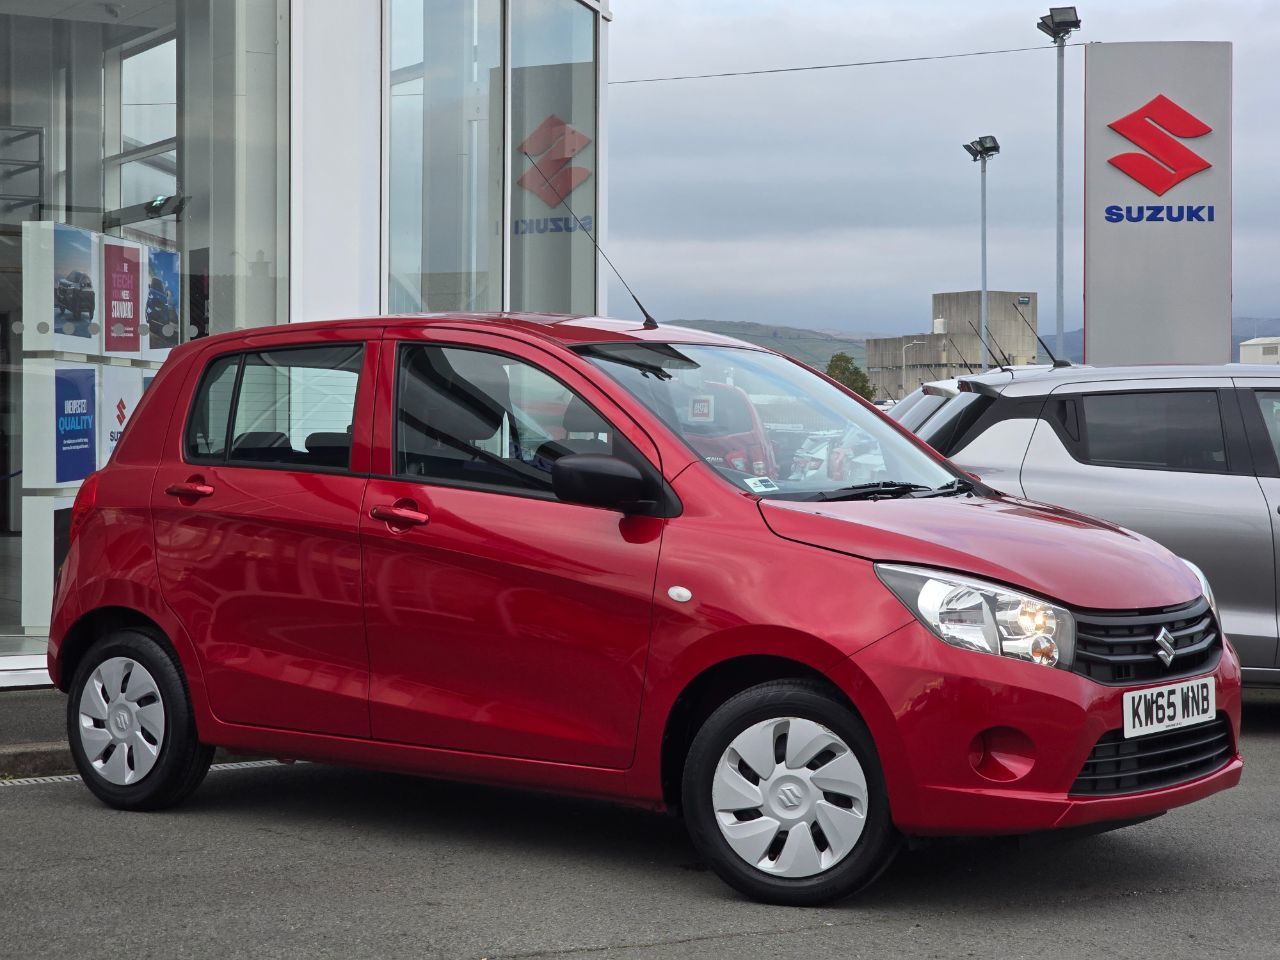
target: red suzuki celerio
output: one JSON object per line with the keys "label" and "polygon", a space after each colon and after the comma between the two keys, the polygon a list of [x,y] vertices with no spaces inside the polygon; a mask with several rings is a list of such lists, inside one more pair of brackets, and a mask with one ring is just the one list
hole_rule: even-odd
{"label": "red suzuki celerio", "polygon": [[[726,881],[756,899],[806,905],[845,895],[875,879],[908,836],[1009,834],[1145,819],[1238,782],[1239,667],[1202,574],[1148,538],[1068,511],[1009,498],[957,470],[840,385],[776,353],[707,333],[594,318],[504,314],[419,316],[294,325],[215,336],[176,348],[148,391],[106,468],[86,479],[74,504],[70,550],[59,573],[49,650],[50,676],[68,695],[69,742],[86,785],[111,806],[150,810],[179,802],[201,782],[216,745],[239,751],[554,790],[682,811],[697,850]],[[839,482],[782,469],[797,434],[855,436],[858,449]]]}

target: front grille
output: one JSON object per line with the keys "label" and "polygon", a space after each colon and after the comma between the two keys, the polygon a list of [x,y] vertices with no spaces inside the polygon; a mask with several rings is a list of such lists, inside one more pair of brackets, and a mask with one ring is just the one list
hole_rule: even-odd
{"label": "front grille", "polygon": [[1072,796],[1103,796],[1148,791],[1184,783],[1216,771],[1230,760],[1233,750],[1230,726],[1225,714],[1219,713],[1213,721],[1176,730],[1126,740],[1121,729],[1109,731],[1099,739],[1070,791]]}
{"label": "front grille", "polygon": [[[1207,600],[1202,597],[1191,603],[1153,611],[1117,612],[1076,611],[1076,646],[1073,670],[1100,683],[1122,685],[1181,678],[1212,670],[1216,665],[1222,646],[1219,630]],[[1172,636],[1173,660],[1167,667],[1158,655],[1161,650],[1156,638],[1163,628]]]}

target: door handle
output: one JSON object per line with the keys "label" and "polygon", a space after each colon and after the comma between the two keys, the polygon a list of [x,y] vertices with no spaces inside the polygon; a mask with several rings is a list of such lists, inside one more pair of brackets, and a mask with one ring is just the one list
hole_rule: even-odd
{"label": "door handle", "polygon": [[370,516],[375,519],[385,521],[388,525],[402,527],[426,525],[429,521],[429,516],[425,513],[418,510],[413,505],[397,503],[393,505],[376,505],[370,509]]}
{"label": "door handle", "polygon": [[215,492],[213,486],[206,483],[200,478],[193,478],[185,482],[171,484],[165,490],[165,494],[183,499],[196,499],[210,496]]}

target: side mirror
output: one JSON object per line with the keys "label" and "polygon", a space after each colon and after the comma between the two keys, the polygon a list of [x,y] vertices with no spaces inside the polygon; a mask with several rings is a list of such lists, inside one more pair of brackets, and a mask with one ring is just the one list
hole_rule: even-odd
{"label": "side mirror", "polygon": [[551,476],[553,492],[562,501],[619,510],[625,513],[640,513],[652,508],[656,498],[651,482],[632,464],[617,457],[601,454],[568,454],[556,460],[552,467]]}

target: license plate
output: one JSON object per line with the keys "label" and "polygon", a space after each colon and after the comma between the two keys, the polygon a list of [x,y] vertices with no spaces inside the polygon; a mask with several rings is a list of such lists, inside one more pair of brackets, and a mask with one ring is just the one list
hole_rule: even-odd
{"label": "license plate", "polygon": [[1211,720],[1216,715],[1216,683],[1213,677],[1192,680],[1161,687],[1126,692],[1123,696],[1123,734],[1128,738],[1185,727]]}

